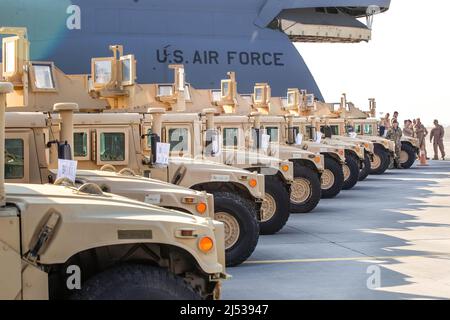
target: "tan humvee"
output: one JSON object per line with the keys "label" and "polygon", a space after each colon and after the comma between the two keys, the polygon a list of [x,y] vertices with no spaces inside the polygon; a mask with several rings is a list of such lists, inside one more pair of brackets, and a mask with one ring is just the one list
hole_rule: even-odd
{"label": "tan humvee", "polygon": [[[0,276],[0,299],[60,299],[64,298],[81,299],[185,299],[218,298],[220,294],[220,279],[224,278],[224,233],[223,224],[214,221],[151,205],[103,192],[96,184],[85,184],[78,188],[52,185],[14,184],[5,184],[5,159],[2,154],[0,162],[0,242],[2,246],[0,253],[0,262],[2,269]],[[0,82],[0,145],[4,148],[6,94],[13,90],[13,84]]]}
{"label": "tan humvee", "polygon": [[[50,183],[56,180],[56,170],[49,170],[49,166],[56,169],[58,157],[55,147],[47,147],[51,139],[58,137],[59,141],[67,141],[67,136],[60,139],[57,131],[58,127],[48,128],[49,121],[58,122],[53,119],[49,120],[47,116],[41,113],[21,112],[7,112],[6,117],[6,145],[5,149],[10,158],[6,165],[7,174],[6,181],[16,183],[31,183],[35,184],[44,183]],[[99,185],[104,192],[112,193],[148,203],[193,214],[200,216],[214,218],[214,202],[213,195],[160,181],[155,179],[151,179],[136,175],[131,169],[124,168],[119,172],[111,165],[106,165],[100,170],[77,170],[77,184],[92,183]],[[69,145],[74,146],[73,141],[69,141]]]}
{"label": "tan humvee", "polygon": [[[152,110],[152,127],[147,129],[152,132],[157,132],[164,142],[170,143],[172,156],[204,157],[210,160],[261,173],[265,175],[266,198],[263,204],[262,217],[260,227],[263,234],[270,234],[276,232],[282,228],[288,219],[290,209],[294,212],[309,212],[316,206],[320,198],[320,187],[313,191],[315,179],[319,185],[318,174],[322,164],[322,158],[308,152],[293,150],[298,154],[296,162],[300,165],[301,161],[305,161],[318,170],[309,173],[312,177],[301,177],[297,174],[292,186],[293,172],[292,160],[284,157],[271,157],[256,148],[250,148],[243,142],[238,146],[224,145],[221,136],[221,126],[230,120],[235,126],[238,122],[245,121],[241,125],[251,126],[251,119],[228,114],[220,116],[215,116],[219,113],[211,98],[211,92],[207,90],[198,90],[189,85],[178,83],[184,79],[184,68],[180,65],[173,65],[175,83],[169,84],[152,84],[147,89],[152,106],[162,107],[162,111]],[[296,190],[290,194],[295,201],[289,206],[289,190]],[[302,192],[303,199],[295,199]],[[213,151],[214,142],[217,150]],[[179,88],[183,88],[181,95]],[[279,159],[288,159],[283,161]]]}
{"label": "tan humvee", "polygon": [[[332,104],[315,101],[314,96],[308,94],[304,91],[300,92],[296,89],[289,89],[286,101],[286,105],[293,104],[298,104],[299,99],[301,102],[297,112],[302,115],[313,115],[320,118],[324,126],[326,121],[331,128],[333,133],[332,140],[341,140],[358,144],[359,142],[354,138],[362,139],[368,142],[375,143],[372,151],[370,145],[368,148],[363,144],[365,151],[370,153],[371,166],[369,172],[373,174],[381,174],[388,168],[390,161],[390,157],[395,147],[390,141],[376,136],[367,137],[359,136],[355,133],[351,133],[347,132],[347,128],[354,128],[352,120],[347,120],[355,117],[355,112],[352,112],[351,118],[344,105],[348,105],[345,94],[339,104]],[[363,177],[367,175],[367,170],[364,171]],[[365,163],[367,163],[367,159],[364,159]],[[356,109],[352,108],[353,111]]]}
{"label": "tan humvee", "polygon": [[[312,94],[307,94],[305,90],[292,89],[288,89],[286,98],[281,98],[281,107],[277,107],[278,110],[282,110],[289,115],[294,115],[294,123],[299,124],[299,129],[302,134],[311,140],[316,139],[320,131],[321,138],[320,139],[321,143],[336,147],[342,147],[345,151],[346,164],[343,166],[344,170],[344,189],[351,189],[357,182],[365,179],[369,173],[369,164],[371,152],[370,147],[354,139],[348,139],[345,141],[335,139],[329,130],[329,118],[333,116],[328,111],[326,112],[319,108],[320,104]],[[280,101],[277,101],[279,106]]]}
{"label": "tan humvee", "polygon": [[[345,120],[341,119],[326,117],[322,117],[317,120],[317,125],[316,130],[324,131],[325,126],[328,126],[331,130],[331,137],[325,139],[325,142],[329,140],[340,141],[345,142],[349,142],[357,145],[352,149],[354,149],[360,159],[363,153],[364,157],[361,165],[361,169],[359,175],[359,181],[362,181],[366,179],[370,173],[371,167],[371,161],[373,161],[374,154],[375,150],[375,146],[373,142],[367,140],[357,136],[349,136],[345,131],[341,131],[341,128],[345,128]],[[363,151],[362,154],[358,152],[357,146]]]}
{"label": "tan humvee", "polygon": [[[16,81],[15,91],[7,97],[9,105],[16,106],[22,111],[52,111],[53,105],[62,101],[70,101],[77,102],[83,111],[88,110],[97,114],[77,114],[73,116],[74,122],[75,138],[78,129],[82,130],[81,135],[82,139],[88,136],[88,140],[82,140],[86,153],[74,157],[78,162],[78,168],[86,170],[98,170],[107,165],[112,165],[118,170],[129,169],[139,175],[214,194],[215,219],[222,221],[226,224],[226,245],[227,265],[238,265],[249,257],[255,248],[259,237],[259,229],[258,220],[260,216],[261,205],[264,199],[264,176],[244,170],[230,167],[201,159],[190,159],[179,157],[170,157],[168,165],[156,163],[156,142],[154,152],[155,157],[145,157],[141,147],[145,135],[142,124],[143,114],[125,114],[121,115],[97,113],[110,108],[117,112],[124,108],[149,107],[148,98],[142,86],[135,85],[135,61],[133,55],[123,56],[121,46],[110,46],[115,56],[92,60],[93,75],[90,79],[88,75],[66,75],[50,62],[23,61],[28,67],[20,69],[20,76],[15,77]],[[16,107],[11,111],[19,111]]]}
{"label": "tan humvee", "polygon": [[[327,106],[335,112],[340,118],[345,120],[345,124],[342,129],[344,133],[348,127],[352,128],[361,138],[369,140],[375,143],[377,151],[372,163],[372,173],[379,174],[385,171],[393,161],[395,150],[395,143],[378,136],[378,120],[374,118],[376,114],[376,103],[375,99],[369,99],[369,112],[364,112],[359,109],[352,103],[347,101],[347,96],[343,93],[340,104],[330,104]],[[408,137],[402,137],[402,150],[400,160],[401,166],[406,169],[410,168],[414,163],[419,152],[419,143],[416,138]]]}
{"label": "tan humvee", "polygon": [[[272,98],[269,84],[256,84],[253,95],[240,95],[237,97],[239,104],[238,112],[245,114],[252,112],[256,112],[260,115],[256,121],[271,137],[270,145],[272,150],[281,150],[285,148],[289,148],[289,150],[302,150],[324,155],[324,170],[321,176],[322,197],[331,198],[340,193],[344,184],[344,178],[343,165],[345,165],[345,149],[311,141],[305,139],[295,142],[297,134],[293,125],[294,116],[286,113],[281,109],[282,103],[280,98]],[[226,87],[232,87],[232,83],[235,82],[233,73],[229,73],[229,79],[222,81],[222,92],[230,92]],[[232,103],[232,99],[222,98],[220,104]],[[231,106],[225,105],[229,108]]]}

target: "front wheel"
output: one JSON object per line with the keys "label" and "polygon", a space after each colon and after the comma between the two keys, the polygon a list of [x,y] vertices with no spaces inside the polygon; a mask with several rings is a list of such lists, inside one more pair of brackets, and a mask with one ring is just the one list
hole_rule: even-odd
{"label": "front wheel", "polygon": [[379,175],[384,174],[389,167],[390,163],[390,158],[388,153],[384,148],[379,145],[376,144],[375,147],[374,152],[373,161],[371,161],[371,167],[370,174],[377,175]]}
{"label": "front wheel", "polygon": [[289,199],[289,194],[283,182],[276,176],[265,176],[265,198],[262,205],[262,209],[260,227],[260,234],[265,235],[271,235],[276,233],[282,229],[287,222],[290,216]]}
{"label": "front wheel", "polygon": [[316,171],[308,167],[296,164],[294,170],[294,181],[291,187],[290,205],[292,213],[306,213],[310,212],[316,208],[321,198],[321,186],[320,179]]}
{"label": "front wheel", "polygon": [[402,168],[406,169],[410,169],[416,160],[417,158],[417,154],[414,148],[410,145],[406,143],[402,143],[400,157],[400,164]]}
{"label": "front wheel", "polygon": [[359,176],[359,170],[360,172],[358,161],[360,160],[350,155],[346,155],[346,164],[343,165],[344,179],[343,190],[349,190],[351,189],[357,184]]}
{"label": "front wheel", "polygon": [[257,214],[255,206],[250,200],[241,197],[235,194],[227,192],[214,192],[215,215],[215,219],[224,223],[225,231],[226,267],[230,267],[239,265],[248,259],[255,249],[259,239],[259,223],[257,219]]}
{"label": "front wheel", "polygon": [[336,197],[341,191],[343,187],[344,181],[344,177],[343,168],[341,164],[336,160],[326,155],[325,160],[325,169],[322,175],[321,183],[322,193],[322,198],[327,198],[327,199]]}
{"label": "front wheel", "polygon": [[162,268],[139,264],[123,264],[104,271],[94,276],[88,280],[82,285],[82,289],[71,297],[72,300],[201,300],[202,298],[197,292],[180,277]]}
{"label": "front wheel", "polygon": [[371,163],[369,154],[365,153],[364,162],[363,161],[363,166],[359,173],[359,181],[363,181],[369,176],[370,172]]}

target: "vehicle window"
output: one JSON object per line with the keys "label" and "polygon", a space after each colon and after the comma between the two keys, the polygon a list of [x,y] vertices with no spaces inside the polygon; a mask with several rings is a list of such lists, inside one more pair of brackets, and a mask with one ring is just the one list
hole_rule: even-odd
{"label": "vehicle window", "polygon": [[118,161],[125,161],[125,148],[126,150],[125,141],[125,133],[100,133],[100,157],[101,161],[111,161],[109,162]]}
{"label": "vehicle window", "polygon": [[173,128],[168,130],[169,141],[170,145],[170,151],[183,151],[187,152],[189,149],[189,130],[186,128]]}
{"label": "vehicle window", "polygon": [[355,124],[355,125],[354,129],[357,134],[362,134],[362,128],[361,124]]}
{"label": "vehicle window", "polygon": [[316,128],[311,126],[307,126],[306,129],[306,134],[308,138],[308,139],[315,140],[316,136]]}
{"label": "vehicle window", "polygon": [[24,141],[21,139],[5,139],[5,179],[24,179]]}
{"label": "vehicle window", "polygon": [[263,89],[261,88],[256,88],[255,91],[255,101],[260,102],[262,101],[263,97]]}
{"label": "vehicle window", "polygon": [[270,137],[270,142],[279,142],[279,128],[277,127],[267,127],[266,130],[267,135],[271,136]]}
{"label": "vehicle window", "polygon": [[370,124],[366,124],[364,127],[364,134],[369,135],[373,135],[373,126]]}
{"label": "vehicle window", "polygon": [[339,135],[339,126],[337,125],[331,125],[332,133],[334,135]]}
{"label": "vehicle window", "polygon": [[221,88],[222,97],[228,97],[230,93],[230,83],[226,81],[225,81],[223,82],[222,83],[222,90]]}
{"label": "vehicle window", "polygon": [[77,157],[87,157],[88,155],[88,136],[86,132],[78,132],[74,133],[74,156]]}
{"label": "vehicle window", "polygon": [[238,147],[238,128],[224,128],[223,131],[223,146],[226,147]]}

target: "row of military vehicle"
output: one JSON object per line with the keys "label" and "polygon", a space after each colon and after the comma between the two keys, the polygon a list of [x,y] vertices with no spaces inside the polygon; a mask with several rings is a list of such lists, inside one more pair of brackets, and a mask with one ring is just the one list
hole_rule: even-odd
{"label": "row of military vehicle", "polygon": [[[7,107],[5,136],[1,139],[5,146],[4,178],[7,182],[5,203],[0,212],[0,240],[10,251],[0,255],[13,276],[0,275],[1,297],[16,298],[216,298],[220,297],[220,281],[226,278],[225,266],[236,266],[248,259],[257,245],[259,234],[273,234],[281,230],[292,213],[312,212],[322,198],[334,198],[343,190],[352,188],[370,174],[382,174],[389,167],[395,148],[392,142],[375,136],[376,124],[369,114],[356,109],[343,98],[337,110],[331,105],[318,102],[305,92],[290,88],[286,98],[271,97],[269,84],[257,84],[252,95],[239,95],[234,73],[230,73],[218,90],[198,90],[188,84],[183,66],[173,64],[174,82],[166,84],[137,84],[136,79],[136,62],[133,55],[124,55],[122,46],[110,46],[113,56],[93,59],[91,75],[66,75],[51,62],[30,61],[26,29],[1,27],[0,33],[15,35],[3,39],[2,78],[13,85],[2,84],[4,103]],[[59,177],[58,164],[60,160],[77,160],[76,181]],[[80,269],[82,288],[74,294],[66,287],[71,274],[66,271],[74,265]],[[410,166],[410,149],[414,151],[414,141],[405,141],[405,167]],[[332,134],[322,139],[318,132],[325,128],[332,128]],[[350,124],[359,135],[350,136],[345,132]]]}

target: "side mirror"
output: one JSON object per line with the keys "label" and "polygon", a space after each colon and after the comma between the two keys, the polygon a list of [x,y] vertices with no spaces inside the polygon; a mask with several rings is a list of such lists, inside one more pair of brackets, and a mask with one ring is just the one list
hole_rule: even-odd
{"label": "side mirror", "polygon": [[72,152],[71,147],[66,141],[63,143],[58,142],[60,141],[54,140],[53,141],[49,141],[47,144],[47,148],[51,148],[52,145],[55,144],[57,145],[58,155],[58,159],[65,160],[73,160],[72,157]]}
{"label": "side mirror", "polygon": [[157,149],[157,144],[161,142],[161,141],[160,137],[156,134],[153,134],[153,133],[149,135],[150,140],[151,154],[150,158],[152,164],[156,163],[157,157],[156,151]]}

